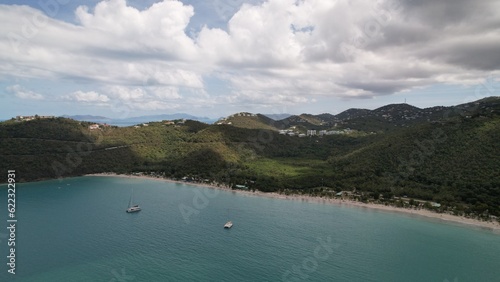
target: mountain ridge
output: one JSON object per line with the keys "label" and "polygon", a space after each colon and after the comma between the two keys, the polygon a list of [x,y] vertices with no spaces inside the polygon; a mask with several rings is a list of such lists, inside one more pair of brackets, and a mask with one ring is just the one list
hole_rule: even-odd
{"label": "mountain ridge", "polygon": [[[357,129],[356,123],[361,119],[371,118],[380,123],[382,117],[390,122],[398,122],[415,120],[421,121],[425,118],[430,122],[440,118],[444,115],[446,111],[463,110],[470,108],[472,103],[493,102],[500,100],[499,96],[491,96],[473,102],[465,103],[453,106],[436,106],[425,108],[421,108],[405,103],[398,103],[385,105],[372,110],[359,108],[350,108],[337,114],[326,113],[318,114],[313,114],[303,113],[299,115],[287,114],[267,114],[243,112],[216,119],[212,119],[207,117],[200,117],[184,113],[164,114],[137,116],[125,118],[109,118],[104,116],[86,115],[62,115],[61,117],[69,118],[80,121],[86,121],[119,125],[133,125],[141,123],[155,122],[165,120],[187,119],[194,120],[210,124],[217,123],[226,124],[230,123],[234,126],[245,122],[240,121],[233,125],[231,119],[242,114],[247,117],[255,116],[259,117],[259,121],[255,124],[261,123],[256,128],[271,128],[278,130],[293,126],[305,126],[307,128],[319,127],[317,129],[331,128],[337,124],[344,128],[351,126]],[[247,123],[246,127],[249,128]]]}
{"label": "mountain ridge", "polygon": [[[483,103],[495,103],[500,101],[500,97],[493,96],[476,101],[447,107],[443,106],[437,106],[425,108],[421,108],[404,103],[396,104],[389,104],[372,110],[355,108],[351,108],[335,115],[326,113],[316,115],[304,113],[299,115],[291,115],[283,119],[268,121],[260,120],[260,125],[254,128],[273,128],[273,130],[279,130],[296,127],[300,127],[304,130],[314,129],[315,130],[338,129],[353,129],[361,131],[384,131],[391,130],[398,127],[404,127],[420,123],[440,121],[446,115],[452,115],[456,116],[463,112],[473,114],[476,105]],[[221,124],[229,124],[237,127],[241,124],[246,124],[241,118],[261,115],[246,112],[243,116],[234,114],[222,119]],[[238,116],[239,121],[233,123],[232,117]],[[244,127],[248,128],[248,124]]]}
{"label": "mountain ridge", "polygon": [[[296,135],[286,130],[277,131],[278,126],[291,126],[258,114],[242,113],[233,116],[241,125],[225,123],[212,125],[190,120],[175,122],[151,122],[146,125],[125,127],[109,126],[95,127],[93,122],[81,122],[65,118],[42,117],[26,120],[10,120],[0,123],[0,170],[16,170],[19,182],[106,172],[124,173],[145,172],[176,179],[186,177],[233,185],[245,185],[251,189],[286,193],[293,191],[326,197],[342,191],[358,194],[360,201],[385,199],[386,203],[401,204],[400,198],[407,197],[440,203],[440,212],[481,216],[500,216],[500,109],[500,99],[496,97],[450,107],[423,109],[417,110],[411,107],[390,105],[364,117],[359,116],[345,121],[331,135],[309,134]],[[319,125],[309,123],[310,116],[294,116],[304,129],[309,125],[317,129]],[[345,126],[358,126],[359,130],[340,130]],[[5,175],[0,175],[0,181],[5,182]]]}

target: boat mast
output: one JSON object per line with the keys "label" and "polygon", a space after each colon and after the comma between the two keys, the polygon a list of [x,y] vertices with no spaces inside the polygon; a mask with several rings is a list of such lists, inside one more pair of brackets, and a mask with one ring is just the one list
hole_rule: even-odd
{"label": "boat mast", "polygon": [[132,200],[133,190],[132,188],[132,192],[130,196],[128,207],[130,208],[132,203]]}

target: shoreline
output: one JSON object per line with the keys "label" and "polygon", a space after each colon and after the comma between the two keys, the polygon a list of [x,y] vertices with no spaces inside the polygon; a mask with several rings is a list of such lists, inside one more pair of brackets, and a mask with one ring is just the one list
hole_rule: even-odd
{"label": "shoreline", "polygon": [[441,222],[458,224],[478,228],[491,230],[495,233],[500,234],[500,223],[492,221],[482,221],[475,219],[441,213],[437,213],[429,210],[423,209],[416,210],[383,205],[384,204],[365,203],[349,200],[336,199],[317,197],[306,195],[285,195],[274,192],[264,192],[256,190],[255,192],[242,190],[234,190],[227,186],[218,186],[208,183],[203,183],[179,181],[166,178],[143,175],[133,175],[110,173],[98,173],[96,174],[88,174],[83,176],[116,177],[142,179],[154,180],[172,183],[185,184],[205,188],[221,190],[232,192],[247,196],[262,197],[277,199],[297,201],[313,203],[337,205],[338,206],[346,206],[370,209],[388,212],[404,214],[431,219]]}

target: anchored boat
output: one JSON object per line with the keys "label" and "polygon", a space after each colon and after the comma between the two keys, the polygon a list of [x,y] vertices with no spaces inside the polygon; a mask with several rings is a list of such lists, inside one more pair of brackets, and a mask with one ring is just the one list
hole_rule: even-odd
{"label": "anchored boat", "polygon": [[228,229],[232,227],[233,225],[232,221],[228,221],[224,226],[225,229]]}
{"label": "anchored boat", "polygon": [[133,192],[130,197],[130,198],[127,210],[126,211],[127,213],[131,213],[141,211],[141,209],[138,204],[134,205],[130,205],[132,204],[132,196]]}

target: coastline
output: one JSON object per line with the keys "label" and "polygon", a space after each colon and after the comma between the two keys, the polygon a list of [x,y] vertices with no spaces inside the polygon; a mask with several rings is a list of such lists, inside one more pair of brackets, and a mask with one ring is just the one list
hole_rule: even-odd
{"label": "coastline", "polygon": [[97,174],[88,174],[84,176],[117,177],[143,179],[154,180],[173,183],[190,185],[199,187],[222,190],[237,193],[243,195],[249,196],[288,200],[334,205],[355,207],[378,210],[388,212],[400,213],[420,217],[436,220],[442,222],[459,224],[477,228],[488,229],[496,233],[500,234],[500,223],[491,221],[482,221],[475,219],[452,215],[450,214],[438,213],[423,209],[409,209],[372,203],[365,203],[349,200],[336,199],[317,197],[306,195],[285,195],[273,192],[234,190],[227,186],[218,186],[208,183],[203,183],[179,181],[166,178],[148,176],[146,175],[131,175],[111,173],[99,173]]}

